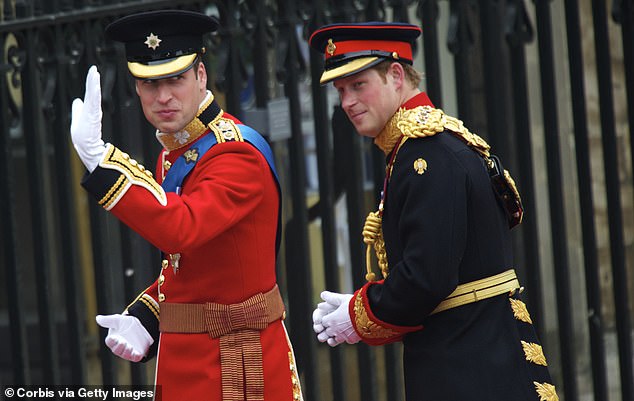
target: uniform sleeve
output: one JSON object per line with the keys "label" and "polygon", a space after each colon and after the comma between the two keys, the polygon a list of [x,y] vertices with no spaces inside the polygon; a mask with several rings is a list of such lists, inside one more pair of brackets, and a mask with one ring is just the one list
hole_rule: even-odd
{"label": "uniform sleeve", "polygon": [[435,138],[408,140],[398,153],[388,190],[387,207],[384,219],[392,219],[388,230],[384,229],[390,272],[386,280],[378,285],[369,286],[366,291],[367,305],[377,319],[393,325],[414,327],[422,325],[423,321],[458,285],[460,262],[466,245],[468,176],[457,157]]}
{"label": "uniform sleeve", "polygon": [[183,194],[166,193],[147,171],[114,146],[108,145],[106,154],[98,167],[81,183],[99,202],[103,207],[118,217],[121,221],[165,253],[186,252],[207,242],[234,225],[256,208],[261,201],[265,182],[272,179],[270,171],[263,156],[252,146],[243,142],[229,142],[216,145],[205,154],[183,183]]}
{"label": "uniform sleeve", "polygon": [[383,285],[383,281],[367,283],[361,288],[354,293],[349,305],[349,311],[354,329],[364,342],[370,345],[382,345],[399,341],[401,340],[404,334],[422,329],[422,325],[412,326],[402,326],[391,324],[378,318],[373,312],[371,307],[369,306],[367,292],[369,288]]}
{"label": "uniform sleeve", "polygon": [[154,342],[141,362],[146,362],[153,358],[157,353],[159,338],[159,322],[160,308],[157,299],[157,293],[158,283],[155,281],[152,285],[138,295],[136,299],[127,307],[125,312],[133,316],[137,317],[144,327],[152,337]]}

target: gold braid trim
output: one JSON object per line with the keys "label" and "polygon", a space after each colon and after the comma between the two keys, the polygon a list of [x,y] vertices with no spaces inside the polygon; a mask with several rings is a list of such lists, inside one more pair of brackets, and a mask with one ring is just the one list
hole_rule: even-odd
{"label": "gold braid trim", "polygon": [[459,119],[446,115],[441,109],[437,109],[430,106],[419,106],[412,109],[400,108],[392,117],[381,132],[377,136],[374,141],[377,146],[387,154],[390,153],[402,135],[408,138],[419,138],[432,136],[446,130],[450,131],[462,140],[470,147],[484,156],[489,157],[490,146],[483,138],[469,131]]}
{"label": "gold braid trim", "polygon": [[130,186],[129,181],[125,175],[122,173],[114,184],[108,191],[97,203],[107,210],[110,210],[127,190]]}
{"label": "gold braid trim", "polygon": [[362,291],[358,291],[355,297],[354,303],[355,321],[357,329],[361,332],[363,338],[378,339],[391,338],[400,335],[400,333],[389,328],[383,326],[378,323],[371,320],[364,306]]}
{"label": "gold braid trim", "polygon": [[549,383],[543,383],[533,382],[540,401],[560,401],[556,392],[555,386]]}
{"label": "gold braid trim", "polygon": [[508,170],[504,169],[504,175],[505,179],[509,185],[514,194],[516,199],[521,203],[521,197],[517,188],[516,184],[514,180],[511,176]]}
{"label": "gold braid trim", "polygon": [[[298,371],[295,357],[293,348],[289,336],[282,321],[282,327],[283,327],[289,350],[288,354],[290,371],[291,371],[291,380],[293,397],[293,401],[303,401],[303,397],[301,387],[301,383]],[[285,315],[283,315],[282,319],[285,319]]]}
{"label": "gold braid trim", "polygon": [[293,399],[298,401],[303,399],[300,384],[299,373],[298,375],[295,359],[293,353],[289,351],[288,354],[290,370],[291,370],[291,381],[292,387]]}
{"label": "gold braid trim", "polygon": [[467,144],[471,148],[480,154],[485,157],[489,157],[490,146],[484,139],[468,130],[464,125],[462,121],[456,118],[448,116],[443,113],[444,119],[444,128],[450,131]]}
{"label": "gold braid trim", "polygon": [[440,132],[444,131],[443,120],[444,113],[440,109],[436,109],[429,106],[419,106],[413,109],[408,109],[400,108],[387,123],[383,129],[375,139],[374,142],[386,155],[390,153],[402,135],[408,138],[418,138],[432,136]]}
{"label": "gold braid trim", "polygon": [[149,191],[163,207],[167,204],[167,198],[163,189],[153,178],[152,173],[127,154],[123,152],[111,144],[107,144],[105,153],[99,165],[103,168],[107,169],[116,170],[126,177],[123,179],[119,178],[115,184],[111,187],[106,196],[98,202],[107,210],[112,209],[118,202],[132,185],[137,185],[142,187]]}
{"label": "gold braid trim", "polygon": [[143,303],[154,315],[156,319],[160,321],[160,307],[152,297],[146,294],[143,294],[139,299],[139,301]]}

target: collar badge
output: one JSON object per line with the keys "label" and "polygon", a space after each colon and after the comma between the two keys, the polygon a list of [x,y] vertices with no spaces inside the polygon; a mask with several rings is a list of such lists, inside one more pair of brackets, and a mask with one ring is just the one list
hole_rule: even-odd
{"label": "collar badge", "polygon": [[162,40],[157,36],[152,33],[150,33],[150,35],[146,37],[146,41],[144,42],[147,46],[153,50],[155,50],[158,46],[159,48],[160,43]]}
{"label": "collar badge", "polygon": [[198,151],[196,148],[192,148],[184,153],[183,156],[185,157],[186,163],[196,162],[199,156]]}

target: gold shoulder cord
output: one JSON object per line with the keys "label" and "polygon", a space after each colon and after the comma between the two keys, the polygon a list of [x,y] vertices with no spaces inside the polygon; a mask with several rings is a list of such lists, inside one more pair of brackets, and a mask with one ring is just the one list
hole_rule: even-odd
{"label": "gold shoulder cord", "polygon": [[[387,187],[398,151],[407,139],[428,137],[447,130],[463,141],[470,147],[484,157],[487,163],[491,163],[489,151],[490,147],[486,141],[466,128],[461,120],[446,115],[442,110],[427,106],[419,106],[413,109],[399,109],[388,122],[383,130],[375,139],[375,143],[387,154],[394,150],[386,169],[386,174],[380,202],[377,211],[368,213],[362,233],[364,242],[367,246],[366,251],[366,281],[371,282],[376,280],[376,274],[372,271],[371,254],[371,247],[373,247],[377,258],[377,263],[383,277],[387,277],[389,273],[386,250],[382,230],[382,218]],[[505,170],[505,175],[511,176]],[[519,195],[515,187],[513,186],[515,192]]]}

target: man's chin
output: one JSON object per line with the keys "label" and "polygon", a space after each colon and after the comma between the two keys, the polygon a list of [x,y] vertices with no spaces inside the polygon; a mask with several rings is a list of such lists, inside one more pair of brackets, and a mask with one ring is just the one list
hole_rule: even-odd
{"label": "man's chin", "polygon": [[370,130],[361,128],[357,128],[355,127],[357,131],[357,133],[361,136],[371,138],[375,138],[378,134],[379,133],[372,130]]}
{"label": "man's chin", "polygon": [[178,132],[182,130],[182,128],[172,124],[159,124],[155,127],[161,132],[171,134]]}

